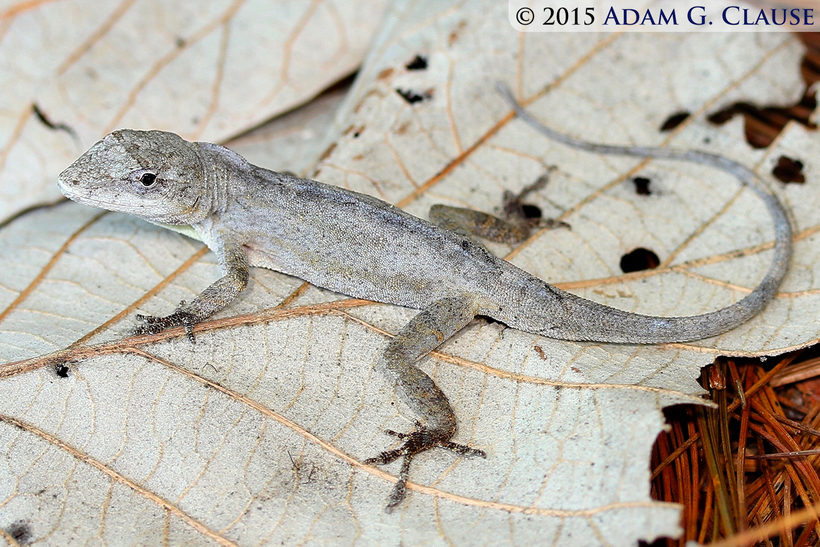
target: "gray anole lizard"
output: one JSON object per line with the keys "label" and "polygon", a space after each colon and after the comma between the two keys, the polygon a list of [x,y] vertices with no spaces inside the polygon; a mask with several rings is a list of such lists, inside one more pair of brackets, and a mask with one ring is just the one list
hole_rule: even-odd
{"label": "gray anole lizard", "polygon": [[[216,254],[225,274],[190,303],[183,303],[168,317],[142,317],[138,333],[153,333],[181,324],[192,338],[192,327],[229,304],[248,282],[250,266],[270,268],[346,295],[423,310],[390,341],[376,364],[394,383],[396,392],[417,416],[416,427],[408,433],[387,432],[403,440],[401,446],[366,461],[381,464],[403,457],[400,475],[388,501],[390,509],[404,498],[410,463],[415,455],[438,445],[465,455],[485,455],[482,451],[450,442],[457,429],[456,417],[445,395],[416,363],[478,316],[488,316],[514,328],[558,339],[617,343],[648,344],[689,341],[718,335],[752,318],[773,297],[788,268],[791,254],[791,227],[783,205],[754,172],[733,161],[703,152],[591,144],[550,130],[525,113],[506,88],[499,87],[502,94],[523,120],[553,139],[591,152],[692,161],[730,172],[765,201],[775,226],[774,260],[766,276],[748,296],[724,309],[692,317],[657,317],[634,314],[589,301],[556,288],[493,255],[469,237],[415,217],[379,199],[340,188],[257,167],[230,150],[215,144],[185,141],[175,134],[157,131],[120,130],[111,133],[88,150],[59,176],[60,190],[72,200],[114,211],[129,213],[200,239]],[[432,211],[431,220],[452,227],[455,216],[466,221],[477,234],[504,239],[505,222],[485,214],[438,206]]]}

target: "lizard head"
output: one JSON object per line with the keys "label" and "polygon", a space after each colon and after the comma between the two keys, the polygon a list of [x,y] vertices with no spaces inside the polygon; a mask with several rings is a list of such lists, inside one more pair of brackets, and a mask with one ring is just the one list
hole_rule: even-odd
{"label": "lizard head", "polygon": [[122,129],[111,133],[93,146],[59,175],[58,186],[65,196],[80,203],[113,211],[129,213],[153,222],[165,224],[191,224],[201,221],[208,213],[207,181],[198,145],[184,140],[176,134],[159,131],[141,131]]}

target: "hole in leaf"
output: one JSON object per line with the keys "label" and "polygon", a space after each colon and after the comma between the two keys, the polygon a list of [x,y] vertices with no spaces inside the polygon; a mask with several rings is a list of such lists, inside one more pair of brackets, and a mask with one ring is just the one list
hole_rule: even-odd
{"label": "hole in leaf", "polygon": [[771,107],[761,107],[745,102],[739,102],[712,114],[707,119],[715,125],[721,125],[727,122],[737,115],[743,115],[745,123],[745,134],[747,142],[754,148],[764,148],[769,146],[774,140],[789,120],[794,120],[811,129],[816,129],[816,125],[808,120],[808,115],[816,108],[816,101],[813,96],[805,96],[800,102],[789,108]]}
{"label": "hole in leaf", "polygon": [[406,66],[405,64],[406,69],[411,70],[424,70],[428,67],[427,58],[420,55],[416,55],[413,60],[411,60]]}
{"label": "hole in leaf", "polygon": [[524,216],[529,219],[538,219],[542,218],[542,212],[539,206],[527,204],[523,204],[522,209]]}
{"label": "hole in leaf", "polygon": [[690,116],[690,112],[680,112],[670,116],[662,125],[660,131],[669,131],[675,128],[679,125]]}
{"label": "hole in leaf", "polygon": [[632,251],[622,256],[620,263],[620,268],[624,273],[628,273],[656,268],[661,263],[658,257],[653,251],[643,248],[637,248]]}
{"label": "hole in leaf", "polygon": [[636,193],[640,195],[650,195],[651,193],[649,186],[651,182],[650,178],[642,177],[636,177],[631,180],[635,185]]}
{"label": "hole in leaf", "polygon": [[432,89],[419,93],[410,90],[396,89],[396,92],[409,104],[413,104],[431,99],[433,95],[433,91]]}
{"label": "hole in leaf", "polygon": [[816,129],[816,125],[808,120],[818,105],[814,96],[816,91],[814,86],[820,79],[820,38],[814,33],[795,33],[797,38],[803,42],[806,47],[800,68],[800,73],[805,85],[804,95],[799,101],[789,107],[764,107],[760,108],[746,103],[737,103],[719,112],[714,113],[709,119],[715,123],[720,124],[737,114],[743,115],[745,120],[745,130],[747,142],[752,146],[758,148],[766,147],[773,142],[783,128],[789,121],[793,120],[811,129]]}
{"label": "hole in leaf", "polygon": [[804,165],[801,161],[792,159],[785,156],[781,156],[778,161],[772,172],[775,177],[782,182],[787,183],[805,183],[805,177],[802,171]]}

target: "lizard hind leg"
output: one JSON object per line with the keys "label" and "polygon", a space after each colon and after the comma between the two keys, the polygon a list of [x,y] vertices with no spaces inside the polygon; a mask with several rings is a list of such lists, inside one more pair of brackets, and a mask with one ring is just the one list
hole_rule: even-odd
{"label": "lizard hind leg", "polygon": [[404,441],[398,448],[385,451],[375,457],[365,460],[366,464],[384,464],[403,458],[400,474],[388,501],[387,510],[391,510],[402,501],[405,495],[410,465],[416,455],[432,448],[441,447],[469,456],[486,456],[483,451],[454,443],[450,439],[456,434],[457,424],[455,414],[446,396],[429,376],[415,365],[418,361],[470,322],[480,309],[479,299],[468,294],[456,297],[443,298],[430,305],[410,321],[390,342],[380,358],[378,366],[395,384],[396,392],[419,418],[414,429],[408,433],[400,433],[390,430],[386,432]]}

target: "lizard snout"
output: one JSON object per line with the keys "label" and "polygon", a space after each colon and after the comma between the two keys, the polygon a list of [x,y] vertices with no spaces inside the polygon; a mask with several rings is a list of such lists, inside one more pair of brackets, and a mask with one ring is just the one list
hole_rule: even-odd
{"label": "lizard snout", "polygon": [[61,192],[68,198],[73,199],[77,196],[78,190],[82,188],[82,182],[79,171],[70,166],[58,175],[57,185]]}
{"label": "lizard snout", "polygon": [[72,186],[76,186],[79,182],[70,172],[69,174],[70,169],[67,169],[58,175],[58,179],[57,183],[61,191],[67,188]]}

